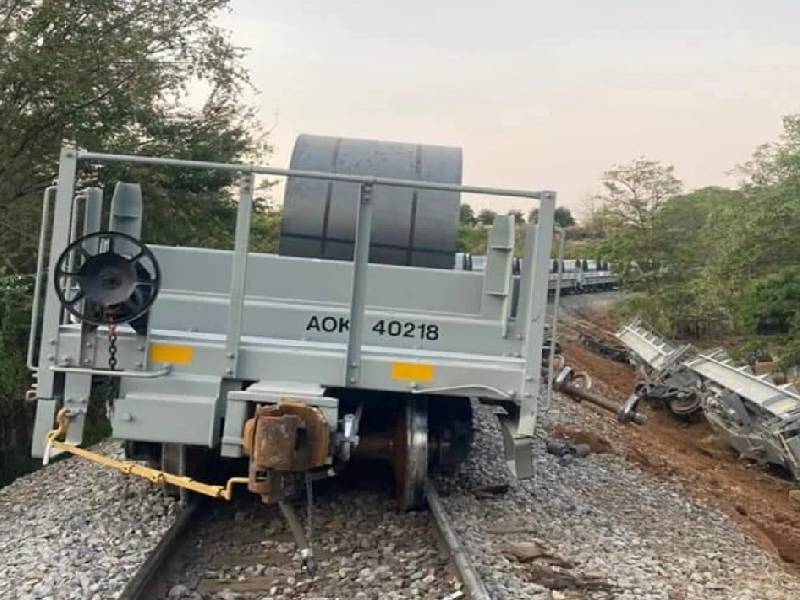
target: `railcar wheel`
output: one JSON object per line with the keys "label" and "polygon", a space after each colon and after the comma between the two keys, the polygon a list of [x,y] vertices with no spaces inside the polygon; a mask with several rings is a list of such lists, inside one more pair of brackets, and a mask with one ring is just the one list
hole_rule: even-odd
{"label": "railcar wheel", "polygon": [[399,506],[402,511],[406,511],[421,507],[424,503],[424,485],[428,470],[428,407],[426,398],[413,397],[405,400],[400,417],[395,428],[392,460]]}
{"label": "railcar wheel", "polygon": [[701,403],[699,395],[695,393],[684,396],[679,396],[667,401],[668,408],[673,415],[680,418],[689,418],[701,409]]}

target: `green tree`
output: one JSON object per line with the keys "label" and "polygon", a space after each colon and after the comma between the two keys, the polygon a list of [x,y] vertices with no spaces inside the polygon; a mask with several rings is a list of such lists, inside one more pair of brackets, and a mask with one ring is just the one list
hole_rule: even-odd
{"label": "green tree", "polygon": [[525,224],[525,216],[523,211],[517,209],[509,210],[507,214],[511,215],[515,217],[515,221],[517,225]]}
{"label": "green tree", "polygon": [[[214,23],[218,12],[228,0],[86,0],[79,2],[43,2],[32,0],[17,0],[0,14],[0,91],[0,206],[6,215],[5,226],[0,226],[0,247],[16,271],[29,272],[37,234],[34,227],[17,228],[11,223],[36,222],[40,192],[53,180],[59,149],[65,140],[90,149],[119,152],[156,151],[161,141],[169,151],[183,133],[205,145],[205,155],[227,159],[238,152],[257,151],[262,140],[243,124],[252,117],[237,103],[242,90],[250,81],[240,62],[242,50],[231,44],[225,32]],[[181,105],[189,86],[200,79],[210,89],[204,109],[195,115]],[[82,181],[103,180],[103,174],[87,169],[80,174]],[[229,135],[211,130],[222,121]]]}
{"label": "green tree", "polygon": [[788,334],[800,324],[800,266],[795,265],[782,268],[776,272],[765,275],[750,282],[737,301],[737,319],[742,331],[751,335],[778,334]]}
{"label": "green tree", "polygon": [[475,225],[477,221],[474,210],[471,205],[465,203],[460,204],[459,217],[459,223],[466,225]]}
{"label": "green tree", "polygon": [[800,364],[800,291],[800,248],[795,241],[800,227],[800,116],[784,118],[784,131],[778,141],[757,148],[752,160],[740,169],[747,178],[740,189],[705,188],[686,194],[668,195],[679,187],[671,170],[649,163],[642,169],[624,169],[626,173],[648,173],[660,182],[657,187],[646,183],[643,177],[626,175],[626,181],[633,179],[647,190],[657,190],[646,203],[632,184],[624,185],[614,169],[613,186],[608,186],[610,201],[600,208],[615,216],[610,235],[600,244],[604,256],[612,256],[628,290],[627,311],[640,313],[667,332],[695,337],[733,333],[742,336],[750,349],[762,348],[782,357],[785,365]]}
{"label": "green tree", "polygon": [[477,220],[480,224],[485,225],[491,225],[496,217],[496,212],[489,209],[481,209],[477,216]]}
{"label": "green tree", "polygon": [[600,248],[603,255],[612,258],[620,267],[621,274],[642,287],[648,287],[652,294],[654,280],[662,266],[657,263],[656,217],[668,201],[679,193],[682,187],[681,183],[674,175],[673,167],[639,157],[630,163],[614,166],[604,173],[602,184],[604,191],[597,198],[611,224],[611,235]]}
{"label": "green tree", "polygon": [[458,236],[458,242],[457,251],[480,255],[486,254],[486,247],[489,229],[485,227],[479,227],[464,225],[459,225]]}
{"label": "green tree", "polygon": [[615,165],[604,173],[602,184],[605,191],[600,197],[609,215],[615,218],[619,227],[630,227],[641,230],[652,230],[654,217],[666,202],[681,191],[682,183],[674,176],[674,167],[640,157],[627,164]]}
{"label": "green tree", "polygon": [[[100,0],[62,1],[14,0],[0,9],[0,143],[0,257],[0,425],[13,424],[14,430],[0,430],[0,440],[16,439],[18,452],[0,447],[0,480],[13,476],[29,446],[29,406],[22,401],[28,382],[24,353],[30,304],[30,277],[35,261],[42,190],[54,180],[60,148],[65,143],[106,152],[135,153],[235,163],[270,151],[253,114],[238,101],[250,80],[240,61],[243,50],[233,45],[225,32],[215,24],[219,10],[227,6],[227,0]],[[231,174],[129,166],[81,164],[77,185],[100,184],[109,195],[116,180],[141,182],[145,199],[144,237],[150,241],[230,247],[236,207],[234,178]],[[201,109],[192,111],[184,103],[189,88],[199,82],[209,91]],[[269,217],[259,214],[254,220],[254,228],[270,229]]]}
{"label": "green tree", "polygon": [[576,222],[571,212],[568,208],[564,207],[557,207],[554,212],[554,220],[556,225],[563,228],[574,226]]}

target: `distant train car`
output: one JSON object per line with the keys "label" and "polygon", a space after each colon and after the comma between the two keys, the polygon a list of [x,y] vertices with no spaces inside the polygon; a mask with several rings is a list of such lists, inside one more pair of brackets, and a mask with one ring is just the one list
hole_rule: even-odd
{"label": "distant train car", "polygon": [[[561,294],[574,294],[598,292],[610,290],[616,287],[617,279],[609,264],[600,260],[586,260],[564,259],[560,275],[560,282]],[[470,271],[484,271],[486,264],[486,256],[466,253],[457,253],[455,263],[456,269]],[[549,278],[549,290],[551,294],[555,291],[559,280],[558,260],[554,259],[551,263]],[[514,259],[513,275],[518,276],[522,269],[522,259]]]}

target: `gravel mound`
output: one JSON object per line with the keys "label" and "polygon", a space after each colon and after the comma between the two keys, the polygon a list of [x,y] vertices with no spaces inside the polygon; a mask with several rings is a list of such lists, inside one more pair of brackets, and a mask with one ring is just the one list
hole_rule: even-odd
{"label": "gravel mound", "polygon": [[[692,501],[678,485],[657,480],[617,455],[559,456],[547,453],[544,431],[538,433],[535,456],[537,476],[532,480],[515,483],[508,475],[503,464],[501,434],[489,407],[476,407],[476,439],[470,459],[457,476],[437,480],[444,505],[450,514],[459,515],[455,525],[493,596],[499,599],[602,598],[669,600],[784,600],[800,598],[800,581],[758,547],[730,519],[712,507]],[[543,423],[585,426],[581,416],[560,410],[557,403],[571,400],[557,398]],[[504,489],[497,484],[509,484],[507,492],[494,495],[486,494],[485,489]]]}
{"label": "gravel mound", "polygon": [[[0,596],[3,600],[44,599],[75,599],[106,600],[117,597],[175,519],[178,505],[155,486],[79,459],[67,458],[17,480],[0,491]],[[121,456],[122,452],[118,443],[104,442],[94,448],[101,453]]]}

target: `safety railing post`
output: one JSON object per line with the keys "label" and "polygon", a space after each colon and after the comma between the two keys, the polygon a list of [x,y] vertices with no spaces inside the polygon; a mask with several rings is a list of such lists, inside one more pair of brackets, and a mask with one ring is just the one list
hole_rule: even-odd
{"label": "safety railing post", "polygon": [[[49,279],[53,276],[58,258],[69,242],[72,209],[77,161],[77,154],[75,148],[65,147],[61,152],[54,210],[49,259]],[[40,368],[38,387],[38,398],[52,398],[54,393],[54,374],[48,367],[54,365],[58,354],[58,331],[61,320],[62,309],[53,284],[49,283],[46,287],[46,298],[42,326],[42,339],[39,362]]]}
{"label": "safety railing post", "polygon": [[232,260],[229,308],[225,349],[226,353],[225,375],[229,377],[236,377],[237,373],[246,286],[246,275],[252,212],[252,204],[254,188],[254,175],[248,172],[240,174],[240,185],[235,234],[234,250]]}
{"label": "safety railing post", "polygon": [[58,257],[68,244],[70,229],[70,221],[77,166],[77,153],[74,147],[64,147],[61,152],[55,202],[53,210],[53,221],[49,259],[48,278],[45,282],[46,287],[44,313],[42,319],[38,378],[36,392],[37,408],[32,437],[32,457],[42,457],[44,450],[43,439],[54,423],[57,400],[56,395],[56,373],[48,367],[55,366],[58,356],[58,333],[61,320],[62,308],[55,290],[55,286],[49,280],[53,275]]}
{"label": "safety railing post", "polygon": [[521,290],[529,309],[525,311],[525,322],[521,323],[524,333],[524,356],[526,360],[523,388],[523,396],[520,400],[520,414],[517,434],[521,436],[532,436],[535,428],[541,381],[541,365],[544,342],[546,312],[549,284],[550,256],[553,236],[554,216],[556,197],[555,192],[543,192],[540,202],[532,260],[528,267],[531,271],[527,280],[528,289]]}
{"label": "safety railing post", "polygon": [[369,183],[365,183],[360,186],[359,202],[357,209],[350,314],[349,332],[346,356],[345,375],[345,386],[355,385],[360,382],[361,348],[363,337],[364,315],[366,303],[367,277],[371,236],[374,186]]}
{"label": "safety railing post", "polygon": [[34,290],[31,313],[30,331],[27,354],[27,366],[32,371],[38,371],[38,362],[35,358],[35,345],[38,335],[39,317],[41,298],[41,288],[44,266],[46,236],[50,221],[53,201],[55,197],[56,186],[48,186],[44,192],[43,199],[42,216],[40,229]]}

